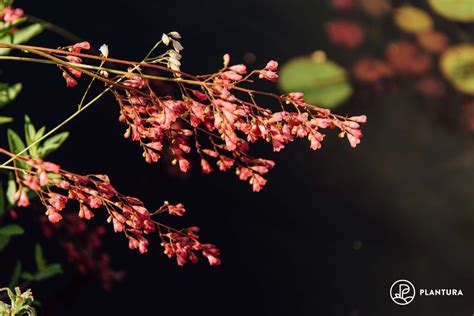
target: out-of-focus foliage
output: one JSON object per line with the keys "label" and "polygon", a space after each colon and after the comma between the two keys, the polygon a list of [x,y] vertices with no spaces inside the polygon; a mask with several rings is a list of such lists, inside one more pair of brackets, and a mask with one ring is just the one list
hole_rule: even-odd
{"label": "out-of-focus foliage", "polygon": [[334,62],[323,59],[323,61],[313,57],[298,57],[285,64],[281,70],[279,83],[281,88],[286,92],[295,91],[300,91],[305,93],[305,97],[308,101],[327,108],[333,108],[347,100],[352,95],[352,87],[348,80],[347,72],[345,69]]}
{"label": "out-of-focus foliage", "polygon": [[394,17],[394,21],[397,26],[401,29],[406,32],[413,33],[420,33],[430,31],[433,27],[433,22],[430,16],[424,11],[413,6],[406,5],[399,8],[395,10]]}
{"label": "out-of-focus foliage", "polygon": [[466,22],[474,22],[474,0],[428,0],[429,4],[431,5],[432,9],[440,15],[444,17],[455,21]]}
{"label": "out-of-focus foliage", "polygon": [[450,48],[441,56],[440,63],[440,68],[446,79],[450,81],[456,89],[467,94],[474,95],[474,45],[468,44],[462,44]]}

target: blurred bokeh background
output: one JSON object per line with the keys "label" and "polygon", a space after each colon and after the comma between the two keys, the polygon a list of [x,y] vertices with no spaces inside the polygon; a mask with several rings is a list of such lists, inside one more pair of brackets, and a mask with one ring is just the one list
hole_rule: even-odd
{"label": "blurred bokeh background", "polygon": [[[162,254],[158,242],[152,243],[148,254],[140,255],[129,250],[123,237],[110,233],[103,239],[110,249],[113,266],[127,271],[127,277],[107,293],[93,280],[68,275],[45,283],[37,290],[44,315],[190,315],[469,315],[473,313],[474,217],[472,186],[474,182],[473,110],[469,110],[471,88],[457,82],[471,80],[471,64],[462,69],[440,69],[439,62],[450,48],[462,43],[473,43],[474,31],[472,24],[440,15],[426,0],[412,1],[361,0],[352,8],[349,1],[310,0],[166,1],[157,0],[77,2],[51,1],[16,1],[28,13],[61,26],[98,47],[105,42],[109,45],[112,57],[139,60],[165,31],[177,30],[184,36],[183,70],[192,73],[208,73],[220,68],[223,53],[231,53],[233,62],[261,68],[271,58],[289,66],[297,58],[305,58],[312,73],[301,73],[301,77],[314,81],[316,86],[300,88],[320,97],[339,114],[367,114],[369,121],[364,128],[363,142],[355,151],[336,137],[326,137],[322,151],[311,151],[305,142],[293,144],[277,155],[263,143],[259,150],[278,162],[265,189],[257,194],[231,174],[202,175],[196,167],[186,178],[164,164],[148,165],[143,161],[139,148],[122,137],[123,129],[112,97],[106,97],[69,125],[70,139],[51,159],[78,173],[108,173],[119,190],[139,197],[153,208],[165,200],[184,202],[189,212],[180,224],[200,225],[203,239],[217,244],[223,250],[223,266],[210,267],[203,263],[180,268]],[[73,110],[81,96],[81,89],[67,89],[55,67],[2,62],[3,76],[11,82],[24,81],[24,92],[5,113],[13,115],[28,113],[37,122],[52,127]],[[400,278],[411,280],[417,288],[454,288],[463,290],[463,297],[418,297],[408,306],[397,306],[389,298],[391,283]],[[32,43],[52,47],[70,44],[56,34],[45,32]],[[48,257],[60,259],[64,256],[56,245],[45,248]],[[454,54],[453,60],[474,60],[474,52],[469,51]],[[290,85],[302,85],[294,70],[286,68],[292,77],[283,79]],[[423,45],[419,34],[434,30],[439,34]],[[474,11],[474,2],[466,0],[468,10]],[[338,69],[321,66],[329,61]],[[356,70],[355,65],[365,58],[366,62]],[[423,10],[428,17],[406,5]]]}

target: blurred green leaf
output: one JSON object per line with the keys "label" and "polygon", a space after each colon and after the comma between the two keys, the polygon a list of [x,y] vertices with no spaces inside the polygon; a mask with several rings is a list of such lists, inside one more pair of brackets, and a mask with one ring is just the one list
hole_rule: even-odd
{"label": "blurred green leaf", "polygon": [[[0,42],[4,43],[15,44],[20,44],[24,43],[28,41],[39,34],[43,31],[43,27],[40,23],[36,23],[26,27],[19,29],[18,28],[14,34],[6,34],[0,38]],[[12,50],[7,48],[0,48],[0,55],[7,55]]]}
{"label": "blurred green leaf", "polygon": [[0,116],[0,125],[12,122],[13,120],[14,119],[10,117]]}
{"label": "blurred green leaf", "polygon": [[47,266],[41,271],[37,273],[34,277],[35,281],[41,281],[52,277],[59,274],[62,274],[63,272],[61,265],[56,263],[57,264],[51,264]]}
{"label": "blurred green leaf", "polygon": [[53,152],[59,148],[65,141],[68,138],[69,134],[68,132],[63,132],[58,134],[51,137],[44,141],[43,145],[39,148],[38,152],[38,156],[42,158],[46,157],[49,154]]}
{"label": "blurred green leaf", "polygon": [[456,89],[467,94],[474,95],[474,45],[468,44],[460,44],[449,48],[443,53],[440,59],[440,65],[441,71],[445,78],[449,80]]}
{"label": "blurred green leaf", "polygon": [[9,175],[7,190],[6,194],[9,205],[15,205],[15,203],[14,196],[17,191],[17,187],[16,182],[12,171]]}
{"label": "blurred green leaf", "polygon": [[44,270],[46,266],[46,262],[43,253],[42,248],[40,244],[36,244],[35,249],[35,259],[37,267],[37,270],[40,272]]}
{"label": "blurred green leaf", "polygon": [[461,22],[474,22],[474,0],[456,0],[428,0],[429,3],[433,10],[440,15],[448,19]]}
{"label": "blurred green leaf", "polygon": [[17,286],[18,286],[18,284],[21,272],[22,264],[21,266],[21,261],[18,260],[16,264],[13,272],[8,285],[9,288],[13,288]]}
{"label": "blurred green leaf", "polygon": [[21,273],[20,277],[25,280],[28,281],[33,281],[35,280],[35,276],[32,274],[28,272],[25,272]]}
{"label": "blurred green leaf", "polygon": [[352,95],[353,89],[347,78],[347,74],[346,70],[334,62],[328,61],[316,61],[308,57],[299,57],[290,61],[281,68],[279,84],[283,91],[288,92],[304,92],[306,101],[327,108],[333,108],[343,103]]}
{"label": "blurred green leaf", "polygon": [[20,235],[24,233],[24,232],[23,228],[18,225],[14,224],[11,224],[6,226],[0,227],[0,235],[5,236],[11,236]]}
{"label": "blurred green leaf", "polygon": [[0,251],[3,251],[8,244],[9,244],[10,238],[11,237],[7,236],[0,235]]}
{"label": "blurred green leaf", "polygon": [[11,5],[13,2],[13,0],[1,0],[0,3],[0,9],[3,9],[5,7],[11,6]]}
{"label": "blurred green leaf", "polygon": [[2,108],[14,100],[21,91],[22,89],[22,85],[21,83],[17,83],[13,85],[9,85],[4,83],[0,83],[0,108]]}

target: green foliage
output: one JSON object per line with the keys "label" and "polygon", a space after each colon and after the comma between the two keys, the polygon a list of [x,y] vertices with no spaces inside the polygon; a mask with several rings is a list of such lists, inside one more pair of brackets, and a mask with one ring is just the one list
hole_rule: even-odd
{"label": "green foliage", "polygon": [[19,316],[21,315],[36,316],[36,312],[32,306],[34,299],[30,289],[29,289],[22,293],[19,287],[16,287],[14,292],[8,288],[1,288],[0,291],[6,291],[10,300],[10,305],[0,301],[0,316]]}
{"label": "green foliage", "polygon": [[448,0],[428,0],[429,3],[433,10],[437,12],[440,15],[448,19],[461,22],[474,22],[474,0],[464,0],[460,1]]}
{"label": "green foliage", "polygon": [[11,237],[21,235],[25,232],[24,231],[20,226],[14,224],[10,224],[3,227],[0,227],[0,251],[4,250],[9,243],[11,239]]}
{"label": "green foliage", "polygon": [[8,137],[10,149],[13,153],[17,153],[26,148],[26,147],[30,147],[26,154],[34,158],[44,158],[51,153],[57,150],[65,141],[69,137],[69,132],[63,132],[52,136],[40,142],[37,141],[42,138],[45,133],[46,129],[44,126],[37,130],[28,115],[25,115],[24,133],[25,137],[25,143],[17,133],[10,129],[8,131]]}
{"label": "green foliage", "polygon": [[24,232],[24,230],[19,226],[15,224],[11,224],[3,227],[0,227],[0,235],[3,236],[9,236],[9,237],[13,236],[22,235]]}
{"label": "green foliage", "polygon": [[57,150],[65,141],[68,138],[69,134],[68,132],[63,132],[51,137],[44,141],[43,146],[40,147],[38,151],[38,156],[43,158],[44,157]]}
{"label": "green foliage", "polygon": [[[14,131],[8,128],[7,135],[9,147],[11,153],[16,154],[20,153],[24,148],[25,150],[25,145],[20,136]],[[26,163],[20,160],[16,160],[16,163],[19,168],[26,169]]]}
{"label": "green foliage", "polygon": [[457,90],[470,95],[474,95],[474,45],[468,44],[460,44],[449,48],[446,52],[444,52],[440,59],[440,64],[441,70],[446,79],[448,79]]}
{"label": "green foliage", "polygon": [[10,173],[8,183],[6,195],[7,197],[8,204],[11,206],[15,204],[14,197],[14,196],[17,191],[17,187],[15,179],[13,173]]}
{"label": "green foliage", "polygon": [[327,108],[333,108],[345,102],[352,94],[352,87],[347,78],[347,74],[346,70],[334,62],[328,61],[317,61],[308,57],[301,57],[291,60],[283,66],[281,70],[279,83],[281,88],[286,92],[299,91],[305,93],[305,99],[309,102]]}
{"label": "green foliage", "polygon": [[[30,40],[39,34],[43,31],[43,27],[40,23],[36,23],[23,28],[17,29],[14,34],[6,34],[0,38],[0,42],[4,43],[13,44],[22,44]],[[6,55],[10,53],[11,49],[5,48],[0,48],[0,55]]]}
{"label": "green foliage", "polygon": [[21,91],[22,89],[22,84],[18,83],[11,85],[4,83],[0,83],[0,108],[2,108],[13,101]]}
{"label": "green foliage", "polygon": [[27,281],[41,281],[63,273],[62,269],[60,264],[56,263],[51,264],[47,264],[43,254],[42,248],[38,243],[35,248],[35,259],[37,268],[37,272],[33,274],[34,273],[25,272],[21,274],[21,278]]}

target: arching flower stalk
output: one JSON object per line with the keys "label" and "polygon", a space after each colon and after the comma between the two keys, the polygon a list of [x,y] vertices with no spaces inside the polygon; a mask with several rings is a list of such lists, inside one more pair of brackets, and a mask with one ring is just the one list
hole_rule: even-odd
{"label": "arching flower stalk", "polygon": [[[119,120],[127,126],[124,136],[138,142],[148,163],[157,162],[163,149],[169,151],[174,158],[172,163],[178,165],[181,172],[187,172],[191,166],[189,155],[193,147],[199,156],[202,173],[211,173],[215,167],[222,171],[234,169],[240,180],[249,181],[254,191],[260,191],[267,182],[264,176],[275,165],[274,161],[250,155],[251,144],[260,139],[271,143],[276,153],[298,138],[307,138],[313,151],[321,148],[325,129],[340,129],[339,138],[347,137],[351,146],[356,148],[361,138],[360,124],[366,122],[366,116],[343,117],[306,102],[303,93],[297,92],[280,95],[246,88],[259,79],[276,82],[278,63],[272,60],[262,69],[248,71],[244,64],[230,65],[230,57],[227,53],[223,59],[223,67],[214,74],[195,76],[180,71],[182,46],[178,41],[181,37],[176,31],[163,35],[160,43],[174,47],[157,57],[147,57],[143,63],[130,62],[79,53],[83,49],[91,47],[87,41],[56,50],[20,46],[24,50],[29,51],[50,59],[62,69],[67,85],[71,87],[77,84],[73,76],[79,78],[83,72],[109,85],[109,89],[116,99],[120,109]],[[103,68],[96,72],[90,72],[91,66],[82,64],[85,58],[105,60],[128,65],[127,71]],[[155,80],[164,80],[176,83],[181,94],[178,98],[170,95],[160,96],[150,83]],[[157,69],[170,75],[163,77],[146,74],[149,69]],[[110,77],[114,72],[118,75]]]}
{"label": "arching flower stalk", "polygon": [[[182,229],[175,229],[155,219],[163,213],[176,216],[183,216],[186,208],[181,204],[173,205],[166,201],[159,209],[151,212],[147,209],[142,201],[134,197],[121,195],[111,184],[107,175],[80,175],[64,170],[59,166],[53,163],[24,156],[17,156],[17,159],[24,161],[30,167],[27,169],[15,169],[17,183],[19,188],[14,197],[17,202],[18,206],[29,206],[30,202],[27,193],[28,189],[35,192],[46,209],[46,214],[50,223],[57,223],[63,219],[62,212],[71,201],[76,201],[78,205],[78,216],[86,220],[93,218],[97,209],[102,208],[108,213],[107,222],[112,223],[115,233],[123,233],[128,240],[130,249],[138,249],[142,254],[148,251],[149,241],[149,235],[154,234],[158,235],[168,257],[176,257],[178,265],[184,265],[188,260],[194,263],[198,261],[197,251],[206,257],[211,265],[220,265],[219,250],[213,244],[203,244],[199,241],[198,228],[194,227]],[[12,156],[14,155],[2,149],[1,151]]]}

